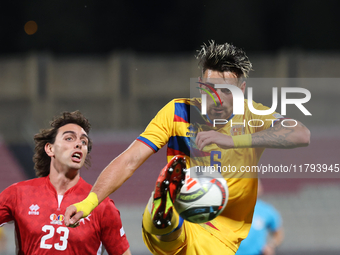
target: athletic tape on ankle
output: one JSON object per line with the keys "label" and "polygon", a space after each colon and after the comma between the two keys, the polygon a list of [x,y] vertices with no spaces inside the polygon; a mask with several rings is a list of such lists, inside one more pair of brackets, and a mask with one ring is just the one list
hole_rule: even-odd
{"label": "athletic tape on ankle", "polygon": [[232,136],[232,137],[234,144],[234,148],[247,148],[251,147],[252,143],[252,138],[251,134],[246,134],[248,135],[242,135]]}
{"label": "athletic tape on ankle", "polygon": [[77,208],[77,212],[82,211],[83,211],[83,217],[87,217],[94,209],[94,208],[98,206],[98,199],[97,195],[93,192],[91,192],[88,196],[87,198],[80,202],[73,205]]}

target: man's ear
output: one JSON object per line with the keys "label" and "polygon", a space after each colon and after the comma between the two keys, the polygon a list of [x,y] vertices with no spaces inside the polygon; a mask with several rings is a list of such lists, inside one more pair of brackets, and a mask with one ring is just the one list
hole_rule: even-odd
{"label": "man's ear", "polygon": [[[202,78],[200,77],[198,77],[198,82],[199,80],[198,85],[199,83],[199,88],[202,88],[204,85],[202,83]],[[205,93],[200,89],[199,90],[200,94],[202,94],[202,92]]]}
{"label": "man's ear", "polygon": [[54,156],[53,148],[53,144],[49,143],[46,143],[44,148],[47,155],[51,157]]}
{"label": "man's ear", "polygon": [[246,83],[247,82],[243,81],[240,87],[244,95],[245,92],[246,84]]}

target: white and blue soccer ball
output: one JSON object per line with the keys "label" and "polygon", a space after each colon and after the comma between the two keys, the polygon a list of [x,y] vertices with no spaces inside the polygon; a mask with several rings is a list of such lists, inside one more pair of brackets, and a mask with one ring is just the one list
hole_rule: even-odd
{"label": "white and blue soccer ball", "polygon": [[218,216],[223,211],[227,204],[229,193],[226,181],[218,171],[204,171],[208,168],[200,167],[191,167],[186,174],[186,178],[185,183],[182,187],[175,200],[174,207],[181,217],[188,221],[195,223],[202,223],[210,221]]}

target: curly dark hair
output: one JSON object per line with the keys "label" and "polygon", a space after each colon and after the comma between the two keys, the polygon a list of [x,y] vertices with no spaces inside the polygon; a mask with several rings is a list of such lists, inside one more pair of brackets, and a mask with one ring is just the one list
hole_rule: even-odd
{"label": "curly dark hair", "polygon": [[238,78],[248,78],[249,73],[252,69],[252,65],[245,53],[242,49],[238,48],[233,45],[228,43],[222,44],[216,44],[212,39],[207,46],[206,44],[201,46],[201,49],[197,51],[199,53],[196,57],[199,61],[199,65],[202,70],[202,76],[207,69],[216,71],[221,72],[229,71],[235,73]]}
{"label": "curly dark hair", "polygon": [[[91,126],[89,122],[83,115],[80,111],[76,111],[72,112],[63,112],[60,116],[56,116],[50,123],[51,128],[47,129],[42,129],[39,133],[34,136],[35,146],[35,153],[33,157],[33,161],[35,164],[34,168],[37,177],[44,177],[49,175],[50,171],[50,166],[51,158],[46,154],[45,149],[45,145],[48,143],[54,144],[59,128],[67,124],[76,124],[83,128],[86,133],[88,134],[90,130]],[[88,145],[88,153],[90,153],[92,146],[92,142],[89,138]],[[91,165],[89,156],[86,157],[85,163],[87,166]]]}

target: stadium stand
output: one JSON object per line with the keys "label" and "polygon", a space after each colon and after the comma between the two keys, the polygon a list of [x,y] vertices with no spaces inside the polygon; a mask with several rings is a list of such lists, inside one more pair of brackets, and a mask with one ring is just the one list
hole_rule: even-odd
{"label": "stadium stand", "polygon": [[0,137],[0,171],[1,175],[0,182],[0,191],[2,191],[10,185],[17,182],[22,181],[27,179],[27,178],[24,173],[19,164],[12,155],[6,145]]}

